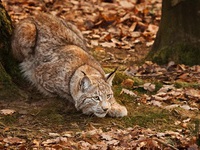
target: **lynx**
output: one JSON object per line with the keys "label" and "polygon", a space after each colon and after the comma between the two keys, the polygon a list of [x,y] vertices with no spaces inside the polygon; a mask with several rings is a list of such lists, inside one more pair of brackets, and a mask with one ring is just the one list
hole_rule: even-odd
{"label": "lynx", "polygon": [[111,88],[113,79],[116,71],[106,75],[100,65],[92,56],[88,54],[86,45],[83,36],[77,27],[68,22],[65,22],[64,20],[48,14],[41,13],[34,17],[23,20],[16,25],[13,35],[12,44],[12,51],[13,55],[20,63],[20,67],[25,78],[29,81],[42,93],[46,95],[57,95],[66,99],[74,103],[76,109],[82,111],[83,114],[89,115],[93,114],[98,117],[105,117],[107,114],[112,117],[122,117],[127,115],[127,109],[123,106],[117,103],[113,96],[113,92]]}

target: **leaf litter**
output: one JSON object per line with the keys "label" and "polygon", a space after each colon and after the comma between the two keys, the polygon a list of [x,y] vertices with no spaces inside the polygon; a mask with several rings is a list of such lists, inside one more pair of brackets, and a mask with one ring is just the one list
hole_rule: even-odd
{"label": "leaf litter", "polygon": [[[140,0],[82,0],[78,1],[74,0],[65,0],[61,1],[51,0],[45,0],[41,1],[37,0],[2,0],[11,17],[14,22],[18,22],[30,15],[34,15],[41,11],[50,13],[56,15],[74,23],[82,32],[87,39],[88,45],[92,50],[103,66],[114,65],[124,65],[125,70],[124,73],[130,77],[143,79],[146,82],[139,85],[135,85],[134,80],[127,78],[120,84],[123,86],[120,95],[129,95],[134,98],[140,103],[164,109],[171,111],[179,116],[181,108],[189,114],[190,112],[199,113],[200,103],[200,66],[196,65],[191,67],[171,62],[166,66],[160,66],[147,60],[143,65],[130,65],[144,57],[153,43],[157,32],[161,16],[161,0],[148,0],[146,1]],[[152,129],[144,128],[137,126],[126,128],[107,127],[106,129],[93,127],[90,129],[79,132],[71,131],[65,131],[57,133],[55,131],[51,132],[40,130],[41,136],[31,137],[27,134],[15,134],[16,130],[33,133],[28,129],[9,127],[0,122],[0,126],[3,132],[0,137],[0,149],[13,149],[17,148],[24,149],[28,147],[32,149],[40,149],[42,148],[49,149],[118,149],[190,149],[194,150],[198,149],[199,131],[199,120],[195,124],[195,135],[190,132],[188,125],[193,119],[190,115],[185,118],[179,118],[173,123],[183,127],[174,131],[168,130],[161,132],[155,131]],[[14,109],[5,108],[1,108],[1,115],[10,116],[19,114],[24,115]],[[141,94],[136,91],[142,87],[146,92],[146,94]],[[159,88],[155,81],[159,82],[163,85]],[[71,123],[72,127],[76,123]]]}
{"label": "leaf litter", "polygon": [[[108,128],[104,131],[100,128],[93,128],[92,130],[88,130],[79,132],[75,132],[71,137],[66,137],[61,135],[55,137],[49,136],[47,140],[35,139],[31,141],[16,137],[8,137],[0,140],[1,145],[4,145],[4,148],[10,148],[15,147],[22,148],[28,145],[26,142],[29,142],[29,148],[34,149],[45,148],[45,149],[49,148],[72,149],[82,149],[80,150],[89,149],[127,149],[149,149],[147,148],[156,149],[171,149],[178,150],[178,145],[172,145],[168,144],[170,138],[175,141],[178,141],[186,146],[192,143],[191,139],[184,135],[184,137],[180,132],[168,131],[160,133],[154,131],[150,129],[146,129],[136,126],[132,128],[130,127],[126,129]],[[193,144],[188,147],[196,146]]]}

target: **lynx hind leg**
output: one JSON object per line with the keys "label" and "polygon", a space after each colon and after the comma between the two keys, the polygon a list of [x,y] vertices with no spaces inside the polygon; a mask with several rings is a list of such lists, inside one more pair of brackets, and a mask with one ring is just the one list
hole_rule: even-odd
{"label": "lynx hind leg", "polygon": [[16,26],[12,39],[12,51],[14,58],[21,62],[25,59],[23,58],[29,58],[32,53],[33,55],[34,51],[34,46],[35,46],[37,30],[35,24],[28,20],[24,20]]}
{"label": "lynx hind leg", "polygon": [[73,41],[71,41],[68,39],[70,43],[76,45],[80,47],[86,51],[87,51],[86,45],[86,41],[83,36],[81,32],[76,26],[69,22],[64,21],[66,20],[61,19],[62,22],[66,28],[70,30],[69,34],[73,35],[70,37],[75,37],[71,40]]}
{"label": "lynx hind leg", "polygon": [[127,116],[128,113],[126,107],[121,105],[116,102],[114,102],[111,106],[111,108],[108,113],[109,116],[114,117],[122,117]]}

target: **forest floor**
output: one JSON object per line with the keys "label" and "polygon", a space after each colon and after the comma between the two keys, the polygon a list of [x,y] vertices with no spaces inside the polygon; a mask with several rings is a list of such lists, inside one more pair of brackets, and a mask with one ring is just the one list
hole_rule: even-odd
{"label": "forest floor", "polygon": [[58,97],[51,98],[46,97],[39,93],[27,82],[20,83],[17,79],[13,78],[16,83],[21,89],[24,94],[19,98],[13,97],[11,92],[5,97],[0,97],[0,149],[78,149],[100,149],[105,150],[110,149],[114,150],[129,149],[184,149],[197,150],[200,143],[200,116],[199,112],[200,106],[200,66],[187,66],[170,62],[163,67],[149,61],[142,61],[148,53],[154,41],[160,20],[161,14],[161,0],[129,0],[85,0],[65,0],[61,1],[53,0],[2,0],[5,7],[14,22],[18,22],[29,15],[34,15],[41,11],[56,15],[72,22],[82,31],[87,40],[91,53],[96,59],[100,61],[106,72],[109,72],[119,65],[119,70],[116,75],[113,85],[114,94],[118,102],[127,107],[128,111],[128,116],[121,118],[112,118],[107,116],[104,118],[98,118],[94,116],[87,116],[77,112],[73,105]]}

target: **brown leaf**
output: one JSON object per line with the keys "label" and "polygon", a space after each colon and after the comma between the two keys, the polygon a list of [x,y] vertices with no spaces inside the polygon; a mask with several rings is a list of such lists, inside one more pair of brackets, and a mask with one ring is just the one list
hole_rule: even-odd
{"label": "brown leaf", "polygon": [[108,33],[105,37],[104,35],[104,40],[107,41],[111,41],[112,37],[110,33]]}
{"label": "brown leaf", "polygon": [[197,144],[193,144],[191,145],[186,149],[189,150],[199,150],[199,146]]}
{"label": "brown leaf", "polygon": [[130,2],[124,0],[120,0],[119,3],[122,7],[126,9],[130,9],[134,8],[134,5]]}
{"label": "brown leaf", "polygon": [[134,22],[129,29],[130,32],[134,31],[136,29],[137,23],[138,22]]}
{"label": "brown leaf", "polygon": [[143,32],[144,31],[147,29],[147,25],[142,22],[138,22],[137,25],[137,26],[139,29],[139,30]]}
{"label": "brown leaf", "polygon": [[120,93],[120,94],[124,93],[134,97],[137,97],[137,95],[133,92],[127,89],[123,88]]}
{"label": "brown leaf", "polygon": [[156,86],[154,85],[156,84],[149,83],[145,83],[143,86],[145,90],[147,90],[151,92],[155,91]]}
{"label": "brown leaf", "polygon": [[186,104],[181,106],[180,107],[186,110],[198,110],[198,108],[190,107],[190,106]]}
{"label": "brown leaf", "polygon": [[8,137],[3,140],[4,142],[12,145],[15,144],[21,144],[27,142],[23,139],[21,139],[17,137]]}
{"label": "brown leaf", "polygon": [[171,105],[165,106],[164,108],[168,110],[174,109],[175,108],[180,106],[177,104],[173,104]]}
{"label": "brown leaf", "polygon": [[149,41],[151,42],[147,42],[146,45],[148,47],[152,46],[154,42],[155,41]]}
{"label": "brown leaf", "polygon": [[150,103],[155,106],[162,107],[162,105],[160,101],[152,100]]}
{"label": "brown leaf", "polygon": [[39,148],[40,144],[41,143],[37,140],[35,138],[32,142],[34,146],[35,147]]}
{"label": "brown leaf", "polygon": [[111,48],[116,46],[115,43],[109,42],[105,42],[103,43],[99,43],[101,46]]}
{"label": "brown leaf", "polygon": [[110,141],[113,139],[110,135],[103,133],[101,134],[101,138],[105,140]]}
{"label": "brown leaf", "polygon": [[1,111],[0,109],[0,113],[4,115],[11,115],[15,113],[16,111],[12,109],[2,109]]}
{"label": "brown leaf", "polygon": [[135,31],[136,32],[132,32],[130,33],[131,37],[136,38],[140,37],[141,36],[141,32]]}
{"label": "brown leaf", "polygon": [[156,34],[158,30],[158,26],[151,24],[149,24],[147,30],[152,33],[155,34]]}
{"label": "brown leaf", "polygon": [[134,83],[135,82],[131,79],[125,79],[121,84],[122,86],[130,88],[133,87]]}
{"label": "brown leaf", "polygon": [[186,95],[190,97],[194,97],[200,99],[200,90],[194,89],[187,89],[185,93]]}

